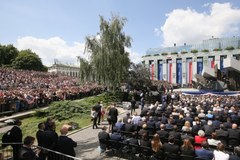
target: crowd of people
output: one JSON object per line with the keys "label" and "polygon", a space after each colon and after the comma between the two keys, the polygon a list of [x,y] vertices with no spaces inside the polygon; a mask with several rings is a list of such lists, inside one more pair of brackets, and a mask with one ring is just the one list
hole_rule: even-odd
{"label": "crowd of people", "polygon": [[[125,155],[129,155],[131,153],[148,156],[152,159],[163,159],[167,157],[169,160],[184,159],[195,159],[195,158],[207,160],[240,160],[240,131],[238,126],[240,125],[240,111],[238,105],[240,98],[239,96],[225,96],[203,95],[186,95],[173,93],[169,93],[175,96],[168,96],[169,100],[163,100],[162,104],[157,102],[150,105],[145,105],[140,114],[134,113],[133,114],[129,113],[124,117],[116,122],[113,128],[112,132],[108,132],[104,126],[98,136],[102,151],[109,149],[114,149],[115,142],[118,142],[118,149],[124,153],[126,146],[132,146]],[[137,148],[134,152],[134,147],[138,146],[142,149]],[[147,152],[144,152],[145,147],[149,149]]]}
{"label": "crowd of people", "polygon": [[[60,159],[63,160],[73,160],[76,155],[74,148],[77,147],[77,143],[73,140],[67,136],[67,134],[69,130],[69,126],[67,125],[63,125],[60,130],[60,135],[57,134],[55,121],[51,118],[47,118],[46,122],[42,122],[38,124],[38,130],[36,134],[37,145],[33,146],[35,143],[35,138],[31,136],[26,136],[23,140],[23,136],[21,128],[21,120],[17,119],[16,121],[15,119],[15,125],[11,128],[10,133],[11,139],[11,143],[10,143],[13,149],[13,159],[16,160],[47,160],[45,159],[52,160]],[[61,154],[56,153],[56,152],[60,152]],[[6,147],[6,143],[5,146],[3,147]],[[71,156],[73,157],[68,157]]]}
{"label": "crowd of people", "polygon": [[103,91],[104,87],[95,83],[89,83],[82,85],[79,84],[79,78],[62,75],[60,74],[44,72],[32,71],[21,70],[17,70],[9,68],[0,68],[0,112],[4,112],[9,111],[18,112],[24,110],[30,109],[36,107],[41,107],[47,105],[53,101],[64,100],[68,100],[79,99],[88,96],[97,94]]}

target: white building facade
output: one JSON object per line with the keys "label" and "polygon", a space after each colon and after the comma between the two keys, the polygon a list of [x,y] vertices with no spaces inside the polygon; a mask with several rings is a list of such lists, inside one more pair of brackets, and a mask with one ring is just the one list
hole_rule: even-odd
{"label": "white building facade", "polygon": [[[222,71],[224,71],[224,68],[232,69],[240,72],[240,37],[234,37],[232,38],[216,38],[205,40],[198,44],[177,46],[176,47],[175,43],[173,47],[161,48],[156,48],[147,50],[146,55],[142,57],[142,61],[150,70],[152,80],[164,80],[174,84],[178,84],[182,85],[187,84],[191,84],[195,78],[194,74],[201,74],[199,75],[208,74],[214,76],[214,68],[215,66]],[[231,66],[236,66],[235,68]]]}
{"label": "white building facade", "polygon": [[48,72],[53,73],[58,73],[69,76],[75,77],[79,77],[80,75],[80,67],[71,66],[62,64],[58,64],[56,63],[52,65],[53,66],[48,67]]}

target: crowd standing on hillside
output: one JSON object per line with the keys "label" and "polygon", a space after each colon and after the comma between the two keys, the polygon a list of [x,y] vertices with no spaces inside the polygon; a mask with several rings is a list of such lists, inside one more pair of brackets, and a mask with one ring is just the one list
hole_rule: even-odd
{"label": "crowd standing on hillside", "polygon": [[29,109],[36,107],[40,107],[45,106],[52,102],[52,101],[67,100],[79,99],[88,96],[97,94],[103,91],[104,87],[100,85],[93,83],[88,83],[83,85],[79,85],[79,79],[72,77],[59,74],[43,72],[34,71],[18,70],[7,68],[0,68],[0,112],[12,110],[16,112]]}

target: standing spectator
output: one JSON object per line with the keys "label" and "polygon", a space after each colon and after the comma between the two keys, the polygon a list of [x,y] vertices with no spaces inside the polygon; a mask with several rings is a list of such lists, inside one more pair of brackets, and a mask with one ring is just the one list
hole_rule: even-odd
{"label": "standing spectator", "polygon": [[92,127],[93,129],[96,128],[97,129],[98,128],[97,123],[98,112],[94,109],[96,108],[94,106],[91,111],[91,118],[93,119],[91,119],[93,123]]}
{"label": "standing spectator", "polygon": [[105,108],[102,101],[100,102],[101,110],[101,121],[103,122],[104,121],[104,117],[105,113],[106,113]]}
{"label": "standing spectator", "polygon": [[52,117],[48,117],[45,123],[45,126],[44,131],[50,130],[49,129],[50,122],[51,124],[53,122],[53,118]]}
{"label": "standing spectator", "polygon": [[[63,126],[60,130],[61,135],[59,136],[58,141],[58,151],[64,154],[69,155],[75,157],[76,155],[75,150],[74,152],[74,147],[78,146],[77,145],[77,143],[71,139],[72,138],[67,137],[68,129],[66,126]],[[65,157],[59,158],[62,160],[73,160],[73,158],[69,158],[64,156]]]}
{"label": "standing spectator", "polygon": [[[45,140],[46,138],[44,128],[45,130],[45,126],[44,123],[39,123],[38,125],[38,129],[39,129],[36,134],[36,135],[38,146],[43,147],[45,147],[45,142],[46,144]],[[42,149],[39,154],[39,160],[45,160],[45,156]]]}
{"label": "standing spectator", "polygon": [[30,136],[28,136],[24,139],[23,146],[20,148],[19,153],[19,160],[38,160],[38,155],[40,151],[41,150],[37,150],[36,153],[31,149],[32,145],[34,144],[35,138]]}
{"label": "standing spectator", "polygon": [[101,117],[101,111],[102,105],[101,107],[100,102],[98,102],[97,105],[96,104],[93,108],[97,113],[98,125],[100,125]]}
{"label": "standing spectator", "polygon": [[214,156],[213,160],[229,160],[230,157],[229,154],[225,153],[225,148],[223,143],[219,143],[217,146],[217,150],[214,150],[213,154]]}
{"label": "standing spectator", "polygon": [[116,121],[117,123],[118,115],[118,111],[116,107],[116,103],[114,103],[112,107],[110,109],[108,115],[111,120],[112,125],[112,129],[113,131],[113,126],[114,128]]}
{"label": "standing spectator", "polygon": [[[48,149],[55,151],[57,151],[58,136],[55,130],[56,129],[56,125],[55,122],[51,122],[49,125],[49,130],[45,131],[46,137],[46,142],[45,147]],[[55,160],[56,156],[57,155],[53,152],[48,152],[48,160]]]}
{"label": "standing spectator", "polygon": [[133,111],[134,112],[135,112],[136,102],[135,98],[133,97],[132,96],[131,105],[131,116]]}
{"label": "standing spectator", "polygon": [[13,152],[13,159],[15,160],[19,160],[19,151],[21,147],[22,139],[23,135],[22,137],[22,131],[20,127],[22,123],[21,120],[17,119],[16,118],[15,123],[14,127],[11,129],[10,133],[11,132],[12,143],[13,143],[15,144],[12,144]]}
{"label": "standing spectator", "polygon": [[143,109],[145,104],[145,100],[143,96],[140,101],[141,101],[141,112]]}

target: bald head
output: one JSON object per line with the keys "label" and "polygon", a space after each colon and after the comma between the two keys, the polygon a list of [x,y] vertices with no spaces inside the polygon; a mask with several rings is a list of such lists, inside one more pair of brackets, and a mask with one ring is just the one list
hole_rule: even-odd
{"label": "bald head", "polygon": [[232,125],[232,129],[237,129],[237,127],[238,127],[236,123],[235,123],[233,124]]}
{"label": "bald head", "polygon": [[60,130],[61,135],[66,135],[68,132],[68,130],[67,126],[62,126],[62,128]]}

